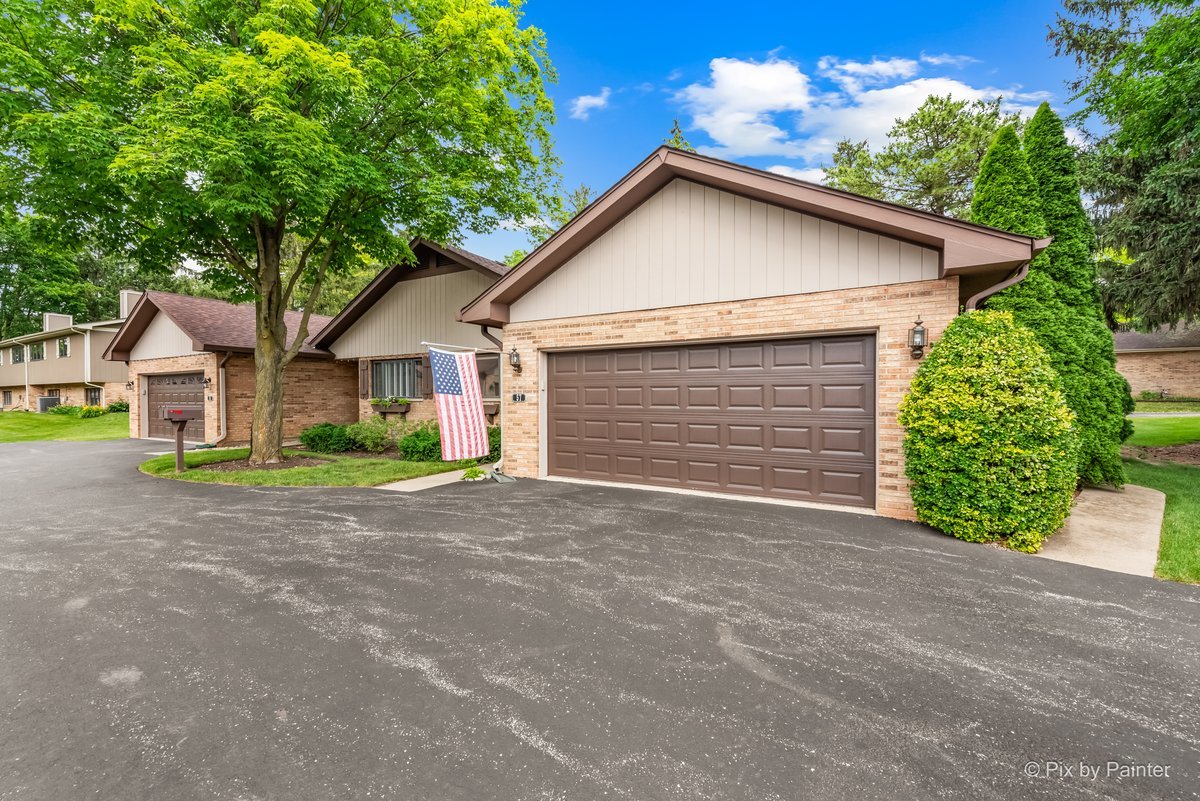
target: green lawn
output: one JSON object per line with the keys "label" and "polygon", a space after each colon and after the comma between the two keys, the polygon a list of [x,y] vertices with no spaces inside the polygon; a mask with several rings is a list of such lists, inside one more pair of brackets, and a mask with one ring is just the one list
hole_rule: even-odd
{"label": "green lawn", "polygon": [[[248,470],[232,472],[222,472],[190,469],[181,474],[174,472],[174,454],[161,455],[142,463],[140,470],[152,476],[197,482],[249,486],[374,486],[468,467],[469,463],[414,462],[385,458],[327,456],[289,450],[284,455],[319,458],[328,462],[324,465],[266,470]],[[247,458],[249,451],[248,447],[224,450],[191,451],[185,454],[185,465],[189,468],[220,462]]]}
{"label": "green lawn", "polygon": [[1156,572],[1160,578],[1200,584],[1200,468],[1175,464],[1152,464],[1136,460],[1126,460],[1129,482],[1136,485],[1151,487],[1165,493],[1167,497]]}
{"label": "green lawn", "polygon": [[1134,433],[1126,443],[1130,445],[1148,447],[1185,444],[1200,441],[1200,416],[1192,417],[1132,418]]}
{"label": "green lawn", "polygon": [[1135,411],[1145,413],[1168,413],[1189,412],[1200,413],[1200,401],[1137,401]]}
{"label": "green lawn", "polygon": [[82,419],[67,415],[11,411],[0,413],[0,442],[20,442],[54,440],[59,441],[87,441],[120,439],[129,437],[129,413],[109,413],[96,418]]}

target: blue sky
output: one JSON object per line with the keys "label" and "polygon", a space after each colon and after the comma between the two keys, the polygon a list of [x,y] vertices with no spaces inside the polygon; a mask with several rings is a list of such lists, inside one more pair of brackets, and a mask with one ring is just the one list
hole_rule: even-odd
{"label": "blue sky", "polygon": [[[1008,104],[1030,112],[1044,99],[1065,110],[1073,63],[1055,56],[1045,34],[1061,5],[1047,0],[978,3],[816,2],[669,3],[619,0],[580,4],[564,0],[527,0],[526,22],[544,29],[559,83],[550,87],[559,118],[553,129],[565,188],[585,183],[598,192],[606,189],[660,144],[677,116],[690,142],[704,153],[817,181],[834,143],[844,137],[878,143],[895,118],[912,112],[929,93],[973,97],[1004,96]],[[466,247],[496,259],[527,242],[522,232],[503,230],[486,236],[467,234]]]}

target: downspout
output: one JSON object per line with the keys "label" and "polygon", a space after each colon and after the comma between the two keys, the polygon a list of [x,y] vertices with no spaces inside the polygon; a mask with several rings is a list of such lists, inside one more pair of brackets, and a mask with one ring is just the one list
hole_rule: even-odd
{"label": "downspout", "polygon": [[28,373],[29,369],[28,349],[24,343],[21,343],[23,358],[22,362],[23,366],[25,390],[24,401],[25,410],[30,411],[29,403],[30,403],[30,391],[29,377]]}
{"label": "downspout", "polygon": [[970,311],[978,309],[980,303],[999,292],[1020,282],[1028,275],[1031,259],[1023,263],[1006,279],[971,296],[965,304],[965,310]]}
{"label": "downspout", "polygon": [[219,407],[220,435],[212,444],[213,448],[217,446],[228,437],[227,422],[226,399],[226,373],[225,366],[228,361],[233,355],[231,351],[226,351],[218,366],[218,380],[220,385],[219,398]]}
{"label": "downspout", "polygon": [[489,326],[483,323],[480,327],[482,336],[497,346],[499,349],[503,350],[503,342],[489,332]]}

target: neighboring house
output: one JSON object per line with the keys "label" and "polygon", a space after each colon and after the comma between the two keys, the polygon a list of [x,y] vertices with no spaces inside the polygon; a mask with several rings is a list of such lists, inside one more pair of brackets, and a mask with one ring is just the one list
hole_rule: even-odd
{"label": "neighboring house", "polygon": [[360,419],[373,415],[372,398],[400,397],[413,401],[405,419],[417,421],[436,417],[426,343],[479,348],[477,355],[485,409],[493,419],[499,410],[500,381],[498,341],[489,339],[479,327],[456,321],[458,310],[508,271],[504,265],[461,249],[418,239],[409,244],[416,257],[415,263],[386,268],[319,333],[308,340],[315,347],[332,352],[337,359],[352,361],[358,376],[357,401]]}
{"label": "neighboring house", "polygon": [[1200,397],[1200,327],[1186,327],[1181,325],[1174,331],[1165,326],[1151,333],[1128,331],[1117,332],[1114,337],[1118,371],[1128,380],[1135,396],[1143,392],[1150,392],[1171,397]]}
{"label": "neighboring house", "polygon": [[961,310],[1023,277],[1028,262],[1048,243],[665,147],[658,150],[459,313],[463,322],[504,328],[504,348],[516,350],[520,370],[504,359],[504,471],[516,476],[595,480],[864,507],[890,517],[913,519],[896,410],[917,367],[908,339],[918,319],[935,339]]}
{"label": "neighboring house", "polygon": [[[204,425],[188,424],[184,435],[189,441],[226,444],[249,442],[255,391],[254,349],[255,341],[255,305],[236,305],[217,300],[148,291],[135,306],[107,349],[104,358],[127,363],[131,393],[130,437],[173,439],[172,424],[162,421],[162,408],[178,404],[203,404]],[[284,407],[284,438],[293,441],[304,428],[320,422],[347,423],[357,419],[356,374],[351,366],[333,361],[331,353],[306,345],[285,370]],[[289,343],[294,341],[301,317],[300,312],[286,312]],[[314,315],[309,320],[309,331],[319,333],[331,318]]]}
{"label": "neighboring house", "polygon": [[121,292],[121,319],[87,323],[75,323],[71,315],[48,313],[43,315],[42,332],[0,341],[0,408],[7,410],[21,409],[35,411],[54,405],[103,405],[128,399],[126,370],[103,359],[103,354],[120,327],[130,307],[140,296],[139,292],[127,290]]}

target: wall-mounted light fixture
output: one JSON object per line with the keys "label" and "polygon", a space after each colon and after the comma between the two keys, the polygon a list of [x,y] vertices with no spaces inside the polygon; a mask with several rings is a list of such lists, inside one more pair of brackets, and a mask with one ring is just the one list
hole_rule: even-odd
{"label": "wall-mounted light fixture", "polygon": [[128,381],[127,383],[126,381],[125,387],[127,391],[132,391],[134,385],[132,381]]}
{"label": "wall-mounted light fixture", "polygon": [[920,316],[909,333],[909,345],[911,349],[911,354],[913,359],[918,359],[922,358],[924,354],[924,350],[927,345],[927,332],[923,325]]}
{"label": "wall-mounted light fixture", "polygon": [[204,379],[203,384],[206,389],[210,388],[212,384],[212,378],[206,376]]}
{"label": "wall-mounted light fixture", "polygon": [[514,372],[519,373],[522,369],[520,356],[515,346],[513,346],[508,355],[510,364]]}

